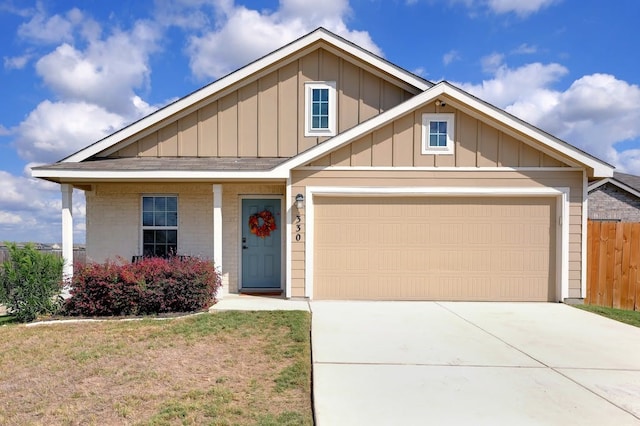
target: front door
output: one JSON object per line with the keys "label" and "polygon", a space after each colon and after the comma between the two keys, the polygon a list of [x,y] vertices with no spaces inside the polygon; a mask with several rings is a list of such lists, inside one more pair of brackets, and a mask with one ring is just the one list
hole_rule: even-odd
{"label": "front door", "polygon": [[248,199],[242,199],[242,221],[241,228],[242,266],[241,289],[281,289],[281,232],[282,228],[281,199]]}

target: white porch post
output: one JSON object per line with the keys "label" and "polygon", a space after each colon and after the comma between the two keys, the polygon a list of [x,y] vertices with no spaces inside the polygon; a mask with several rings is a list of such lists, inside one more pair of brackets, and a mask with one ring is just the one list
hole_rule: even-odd
{"label": "white porch post", "polygon": [[63,272],[63,278],[66,283],[69,283],[73,275],[73,227],[72,202],[73,186],[69,184],[61,184],[62,202],[62,253],[64,261]]}
{"label": "white porch post", "polygon": [[223,275],[222,250],[223,233],[222,208],[222,184],[212,184],[213,194],[213,261],[218,270],[221,275],[222,283],[222,288],[218,291],[216,295],[218,299],[223,299],[225,294],[228,294],[228,283]]}

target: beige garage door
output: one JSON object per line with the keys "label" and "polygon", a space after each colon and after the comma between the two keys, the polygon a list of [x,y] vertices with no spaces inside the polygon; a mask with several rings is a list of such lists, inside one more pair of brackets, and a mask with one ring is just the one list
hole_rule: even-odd
{"label": "beige garage door", "polygon": [[555,299],[555,225],[555,200],[551,198],[501,198],[367,197],[315,197],[314,268],[313,298],[318,299],[410,300],[549,301]]}

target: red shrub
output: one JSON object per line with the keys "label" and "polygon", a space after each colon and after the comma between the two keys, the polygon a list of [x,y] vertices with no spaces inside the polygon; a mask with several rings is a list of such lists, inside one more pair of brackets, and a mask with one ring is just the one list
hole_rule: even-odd
{"label": "red shrub", "polygon": [[66,301],[65,310],[67,314],[90,316],[150,314],[173,312],[189,312],[203,309],[215,302],[215,293],[221,285],[220,278],[212,262],[191,258],[173,257],[168,259],[156,258],[148,258],[136,263],[119,263],[89,264],[75,272],[72,283],[71,297]]}

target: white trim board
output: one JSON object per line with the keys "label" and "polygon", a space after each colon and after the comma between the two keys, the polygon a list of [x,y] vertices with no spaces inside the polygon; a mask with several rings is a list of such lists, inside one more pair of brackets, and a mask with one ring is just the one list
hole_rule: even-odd
{"label": "white trim board", "polygon": [[458,197],[462,196],[511,197],[525,196],[548,197],[555,197],[557,201],[556,216],[557,224],[555,249],[556,255],[556,294],[553,300],[562,301],[569,297],[569,236],[570,220],[569,213],[570,209],[569,200],[570,189],[563,187],[554,188],[550,187],[534,188],[521,187],[517,188],[477,187],[411,187],[343,187],[307,186],[305,193],[305,264],[305,297],[313,300],[314,254],[314,196],[353,196],[369,197],[373,196],[388,197],[416,196],[433,197]]}

